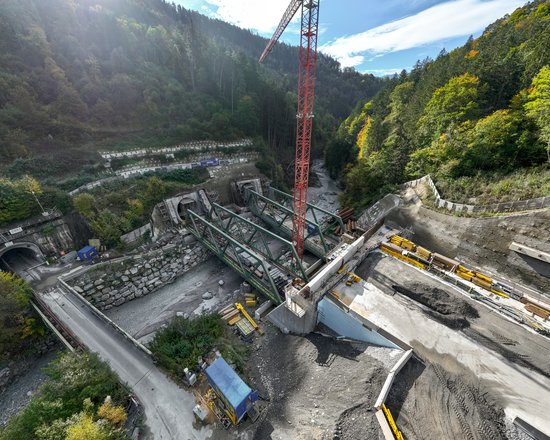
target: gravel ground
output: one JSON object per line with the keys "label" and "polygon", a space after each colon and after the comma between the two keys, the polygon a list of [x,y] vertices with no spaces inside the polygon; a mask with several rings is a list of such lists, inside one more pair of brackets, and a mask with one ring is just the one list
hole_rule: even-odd
{"label": "gravel ground", "polygon": [[47,378],[43,370],[49,363],[58,356],[58,352],[49,352],[36,359],[28,360],[30,364],[25,367],[29,370],[22,375],[18,377],[15,381],[8,385],[2,394],[0,394],[0,425],[4,425],[9,418],[18,414],[22,409],[26,407],[32,396]]}
{"label": "gravel ground", "polygon": [[[550,371],[550,341],[542,336],[532,333],[441,282],[393,258],[376,253],[370,256],[355,272],[382,292],[386,300],[372,296],[367,302],[372,305],[369,318],[379,325],[393,326],[403,331],[408,327],[407,318],[416,326],[400,336],[409,342],[424,363],[410,364],[400,373],[391,392],[388,403],[405,438],[438,439],[523,439],[525,435],[512,426],[508,411],[515,413],[523,411],[542,427],[544,409],[533,402],[534,395],[543,400],[548,395]],[[385,308],[389,303],[393,321]],[[428,337],[432,327],[433,337]],[[486,359],[495,359],[490,364]]]}
{"label": "gravel ground", "polygon": [[471,377],[447,372],[440,364],[424,364],[413,357],[399,374],[390,392],[386,403],[398,417],[397,422],[406,439],[417,439],[434,440],[447,439],[490,440],[506,439],[506,428],[504,422],[504,411],[487,397],[478,384],[469,383]]}
{"label": "gravel ground", "polygon": [[[301,337],[283,334],[269,326],[265,335],[256,346],[249,361],[248,382],[267,400],[264,411],[256,423],[242,427],[229,438],[299,440],[304,439],[344,439],[348,440],[363,439],[375,440],[382,439],[372,406],[381,389],[390,368],[395,364],[401,351],[341,341],[317,334]],[[214,438],[228,438],[225,431]]]}
{"label": "gravel ground", "polygon": [[[179,312],[197,315],[212,310],[218,310],[239,298],[233,294],[239,288],[242,281],[239,275],[228,267],[215,257],[211,257],[177,279],[174,283],[164,286],[152,294],[139,298],[107,311],[106,315],[140,341],[145,343],[151,340],[156,332],[162,325],[168,323]],[[207,292],[212,293],[212,298],[204,300],[202,296]],[[219,285],[219,280],[223,280],[223,286]]]}
{"label": "gravel ground", "polygon": [[329,177],[326,169],[324,166],[322,161],[317,160],[313,162],[312,169],[315,173],[316,179],[308,189],[308,202],[328,211],[334,212],[339,209],[340,205],[339,206],[338,196],[342,191],[336,184],[336,182]]}

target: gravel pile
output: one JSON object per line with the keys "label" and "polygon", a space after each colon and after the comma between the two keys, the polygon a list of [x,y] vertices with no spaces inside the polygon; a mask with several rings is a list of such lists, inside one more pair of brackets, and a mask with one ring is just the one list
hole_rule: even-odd
{"label": "gravel pile", "polygon": [[470,323],[468,319],[474,319],[479,317],[478,311],[471,305],[464,300],[450,295],[441,289],[428,286],[418,283],[412,283],[407,287],[400,285],[392,285],[392,288],[397,292],[412,299],[428,308],[425,312],[439,322],[453,329],[464,329],[469,327]]}

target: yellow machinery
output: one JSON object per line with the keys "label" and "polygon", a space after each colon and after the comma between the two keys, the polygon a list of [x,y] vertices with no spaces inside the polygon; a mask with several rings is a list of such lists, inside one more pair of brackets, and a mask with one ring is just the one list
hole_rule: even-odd
{"label": "yellow machinery", "polygon": [[455,274],[468,281],[473,281],[471,280],[475,277],[475,273],[471,271],[465,267],[461,265],[459,265],[456,269]]}
{"label": "yellow machinery", "polygon": [[404,238],[397,235],[393,235],[390,239],[390,242],[406,250],[413,252],[415,251],[416,247],[415,243],[412,242]]}
{"label": "yellow machinery", "polygon": [[478,272],[470,270],[460,264],[455,271],[456,275],[464,279],[473,283],[482,288],[505,298],[508,298],[509,296],[497,290],[492,287],[494,283],[492,278],[488,276]]}
{"label": "yellow machinery", "polygon": [[235,306],[243,315],[250,323],[255,330],[259,330],[257,329],[259,328],[257,324],[254,320],[248,313],[242,305],[243,304],[237,303],[235,303]]}
{"label": "yellow machinery", "polygon": [[380,248],[380,249],[386,253],[404,261],[415,266],[416,267],[422,269],[426,269],[426,265],[417,261],[414,259],[400,253],[385,245],[385,243],[381,243]]}
{"label": "yellow machinery", "polygon": [[416,254],[421,258],[424,260],[429,261],[431,257],[432,253],[427,249],[420,246],[417,246],[416,249]]}
{"label": "yellow machinery", "polygon": [[385,404],[382,404],[382,409],[391,428],[396,439],[397,440],[404,440],[404,438],[402,434],[399,430],[396,424],[390,411],[386,406]]}

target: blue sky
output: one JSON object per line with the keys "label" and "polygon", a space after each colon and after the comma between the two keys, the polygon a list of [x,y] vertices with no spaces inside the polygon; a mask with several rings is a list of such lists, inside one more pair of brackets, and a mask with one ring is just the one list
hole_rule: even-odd
{"label": "blue sky", "polygon": [[[352,67],[361,72],[368,72],[380,76],[410,69],[418,59],[423,59],[429,56],[433,58],[444,48],[449,51],[465,42],[470,35],[478,36],[488,24],[525,4],[525,0],[321,0],[319,49],[339,60],[343,67]],[[183,6],[251,30],[263,36],[271,36],[290,0],[174,0]],[[299,25],[295,19],[283,35],[282,40],[291,44],[299,44]]]}

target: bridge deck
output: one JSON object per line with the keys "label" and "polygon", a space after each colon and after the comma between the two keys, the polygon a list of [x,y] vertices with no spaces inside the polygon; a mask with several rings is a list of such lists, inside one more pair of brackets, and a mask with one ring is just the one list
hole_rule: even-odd
{"label": "bridge deck", "polygon": [[95,315],[91,311],[83,301],[73,294],[56,290],[49,293],[39,294],[49,308],[75,335],[81,342],[107,362],[120,378],[130,386],[143,405],[146,417],[146,422],[156,440],[185,439],[202,439],[208,437],[206,430],[198,431],[192,425],[194,419],[192,411],[196,401],[192,394],[180,388],[170,380],[155,366],[150,358]]}

